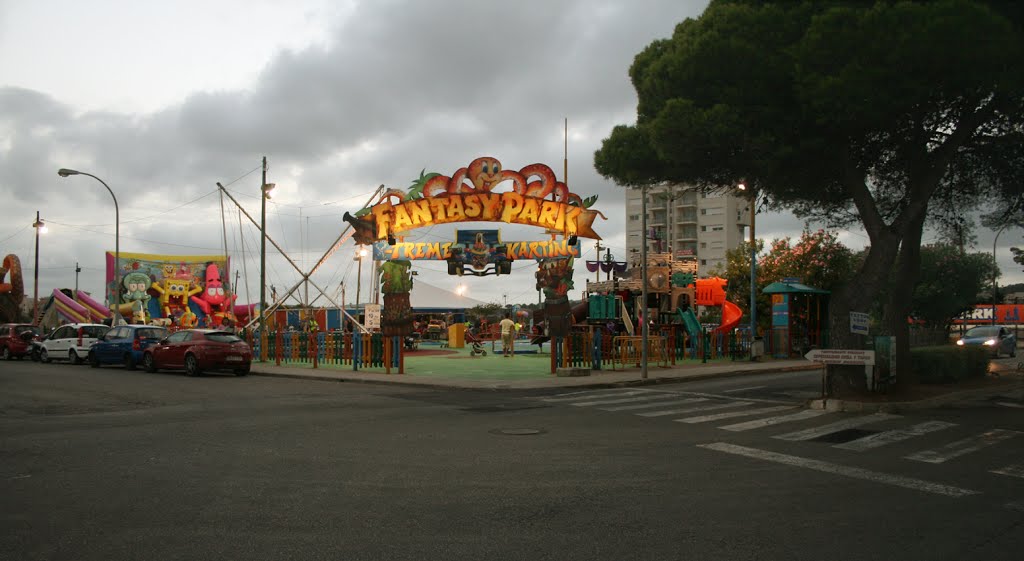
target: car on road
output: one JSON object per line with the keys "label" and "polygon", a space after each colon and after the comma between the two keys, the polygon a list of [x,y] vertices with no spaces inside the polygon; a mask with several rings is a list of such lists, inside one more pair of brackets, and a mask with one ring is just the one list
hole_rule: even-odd
{"label": "car on road", "polygon": [[168,336],[168,329],[147,325],[122,325],[110,329],[89,349],[88,358],[91,366],[95,368],[109,364],[123,364],[126,369],[133,370],[142,362],[144,351],[148,347],[157,343]]}
{"label": "car on road", "polygon": [[39,328],[30,324],[9,323],[5,324],[0,324],[0,358],[7,360],[19,359],[30,354],[32,343],[40,334]]}
{"label": "car on road", "polygon": [[989,348],[993,356],[998,359],[1003,353],[1015,358],[1017,343],[1016,336],[1010,329],[1004,326],[989,325],[974,327],[965,332],[963,336],[957,341],[957,345],[962,347],[969,346],[983,346]]}
{"label": "car on road", "polygon": [[147,372],[155,372],[161,369],[182,370],[189,376],[200,376],[204,371],[217,370],[228,370],[239,376],[244,376],[249,373],[252,359],[252,352],[248,344],[232,332],[207,329],[190,329],[175,332],[145,350],[142,359],[142,364]]}
{"label": "car on road", "polygon": [[90,347],[109,330],[109,326],[101,324],[74,323],[58,327],[48,338],[40,343],[40,360],[45,363],[55,359],[67,359],[74,364],[81,364],[88,355]]}

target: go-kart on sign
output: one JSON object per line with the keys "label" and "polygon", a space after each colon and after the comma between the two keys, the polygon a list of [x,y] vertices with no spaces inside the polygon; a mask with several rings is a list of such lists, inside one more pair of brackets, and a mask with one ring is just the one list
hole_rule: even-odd
{"label": "go-kart on sign", "polygon": [[865,350],[839,349],[814,349],[805,355],[806,360],[827,364],[848,365],[875,365],[875,351]]}

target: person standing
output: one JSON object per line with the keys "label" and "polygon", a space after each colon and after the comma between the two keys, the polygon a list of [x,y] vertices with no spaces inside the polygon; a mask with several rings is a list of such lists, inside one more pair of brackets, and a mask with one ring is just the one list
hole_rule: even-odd
{"label": "person standing", "polygon": [[500,323],[501,333],[503,348],[503,357],[509,357],[513,356],[513,340],[515,328],[515,323],[510,318],[510,314],[506,313]]}

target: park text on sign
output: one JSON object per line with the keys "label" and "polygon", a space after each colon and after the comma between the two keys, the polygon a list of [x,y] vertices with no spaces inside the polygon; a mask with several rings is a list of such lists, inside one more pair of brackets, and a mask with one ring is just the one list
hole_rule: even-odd
{"label": "park text on sign", "polygon": [[815,349],[805,355],[805,359],[826,364],[847,365],[875,365],[875,356],[874,351],[862,350],[840,349]]}
{"label": "park text on sign", "polygon": [[850,332],[854,334],[869,335],[869,323],[870,319],[869,314],[858,312],[850,312]]}

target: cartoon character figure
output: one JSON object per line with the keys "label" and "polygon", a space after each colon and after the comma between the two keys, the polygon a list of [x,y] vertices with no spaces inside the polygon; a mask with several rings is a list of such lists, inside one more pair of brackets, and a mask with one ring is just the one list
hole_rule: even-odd
{"label": "cartoon character figure", "polygon": [[210,263],[206,271],[206,285],[201,296],[191,296],[190,298],[204,313],[212,326],[219,327],[225,318],[230,319],[232,305],[237,296],[232,294],[228,296],[223,286],[217,265]]}
{"label": "cartoon character figure", "polygon": [[178,321],[179,326],[186,329],[195,327],[198,322],[198,318],[190,309],[186,308],[185,309]]}
{"label": "cartoon character figure", "polygon": [[152,282],[148,275],[140,272],[131,272],[122,277],[122,283],[125,290],[122,296],[122,302],[140,302],[144,308],[152,296],[147,292]]}
{"label": "cartoon character figure", "polygon": [[178,310],[188,310],[188,301],[190,297],[202,291],[202,288],[197,286],[193,287],[191,277],[181,278],[167,278],[165,277],[162,282],[153,282],[151,288],[160,293],[159,300],[165,316],[169,318],[173,316],[172,312]]}

